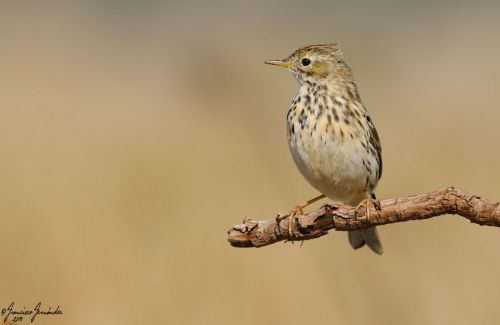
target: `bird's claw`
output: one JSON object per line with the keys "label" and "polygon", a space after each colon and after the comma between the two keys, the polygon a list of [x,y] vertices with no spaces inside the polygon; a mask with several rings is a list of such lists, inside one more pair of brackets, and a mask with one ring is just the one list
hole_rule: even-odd
{"label": "bird's claw", "polygon": [[369,220],[370,216],[370,206],[373,206],[376,210],[380,210],[381,209],[381,205],[379,201],[376,200],[371,198],[367,198],[360,202],[356,207],[356,211],[360,209],[358,208],[364,207],[365,209],[365,215]]}
{"label": "bird's claw", "polygon": [[303,215],[303,209],[302,205],[298,205],[289,213],[288,230],[290,240],[293,244],[293,240],[295,237],[295,235],[293,231],[293,226],[292,226],[295,221],[297,216]]}

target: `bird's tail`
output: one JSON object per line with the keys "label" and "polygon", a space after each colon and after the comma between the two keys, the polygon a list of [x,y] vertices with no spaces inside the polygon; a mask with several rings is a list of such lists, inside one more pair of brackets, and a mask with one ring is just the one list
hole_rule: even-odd
{"label": "bird's tail", "polygon": [[374,252],[380,255],[384,254],[383,253],[383,248],[381,243],[379,239],[378,233],[375,227],[369,228],[361,230],[349,231],[348,234],[348,239],[351,245],[355,250],[362,247],[366,244]]}

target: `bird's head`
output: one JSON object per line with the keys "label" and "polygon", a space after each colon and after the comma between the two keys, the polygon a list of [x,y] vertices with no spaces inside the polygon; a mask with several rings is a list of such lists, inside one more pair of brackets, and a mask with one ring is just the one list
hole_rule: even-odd
{"label": "bird's head", "polygon": [[293,73],[300,84],[308,81],[315,84],[350,78],[351,74],[350,68],[345,64],[341,50],[336,43],[331,43],[327,44],[323,44],[311,45],[297,49],[288,58],[280,60],[269,60],[264,63],[287,68]]}

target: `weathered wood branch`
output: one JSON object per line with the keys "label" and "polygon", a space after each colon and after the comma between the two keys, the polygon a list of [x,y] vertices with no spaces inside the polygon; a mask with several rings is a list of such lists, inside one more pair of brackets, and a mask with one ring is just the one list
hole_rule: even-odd
{"label": "weathered wood branch", "polygon": [[[384,200],[380,201],[380,208],[368,206],[368,211],[364,208],[357,208],[345,205],[326,205],[315,211],[292,219],[286,216],[278,216],[272,219],[260,221],[246,218],[243,224],[236,225],[228,231],[228,240],[233,247],[261,247],[285,240],[295,240],[299,241],[317,238],[327,234],[329,230],[347,231],[367,228],[392,223],[426,219],[445,214],[453,214],[462,216],[477,224],[500,227],[500,202],[494,202],[466,192],[453,186],[441,190],[425,194]],[[292,220],[291,230],[289,233],[289,221]]]}

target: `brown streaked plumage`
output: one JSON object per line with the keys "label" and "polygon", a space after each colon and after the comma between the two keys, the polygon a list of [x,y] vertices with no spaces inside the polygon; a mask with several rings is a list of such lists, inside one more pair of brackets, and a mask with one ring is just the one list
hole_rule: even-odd
{"label": "brown streaked plumage", "polygon": [[[382,174],[381,144],[375,126],[362,102],[350,68],[345,62],[341,51],[336,43],[305,46],[295,51],[287,59],[265,61],[269,64],[285,67],[292,72],[299,83],[299,90],[287,114],[288,143],[295,163],[305,179],[323,195],[298,206],[292,211],[292,217],[301,212],[305,206],[323,197],[353,205],[372,204],[373,192]],[[354,248],[362,247],[366,243],[375,253],[382,254],[383,250],[375,228],[365,230],[349,232],[349,241]]]}

